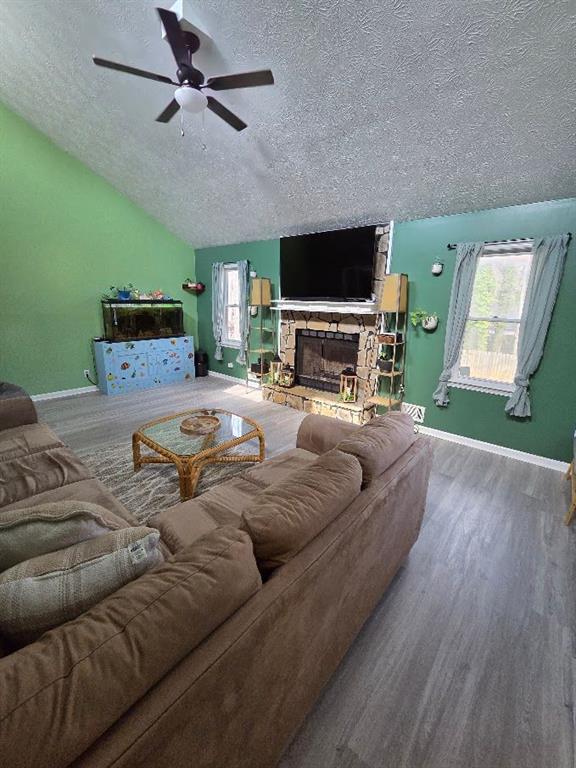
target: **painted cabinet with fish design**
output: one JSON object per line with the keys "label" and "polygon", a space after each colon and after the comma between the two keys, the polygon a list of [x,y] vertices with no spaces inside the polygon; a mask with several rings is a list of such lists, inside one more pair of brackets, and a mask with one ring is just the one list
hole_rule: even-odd
{"label": "painted cabinet with fish design", "polygon": [[172,337],[133,341],[111,342],[94,340],[94,348],[98,385],[102,393],[110,395],[127,393],[133,391],[191,380],[195,377],[194,354],[194,338],[190,336]]}

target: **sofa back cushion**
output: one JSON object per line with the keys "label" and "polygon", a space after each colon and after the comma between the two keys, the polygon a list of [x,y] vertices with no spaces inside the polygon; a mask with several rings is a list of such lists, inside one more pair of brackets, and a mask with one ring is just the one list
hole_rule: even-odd
{"label": "sofa back cushion", "polygon": [[298,430],[296,443],[297,447],[320,455],[336,447],[340,441],[347,437],[354,435],[360,430],[362,426],[331,417],[314,414],[309,414],[302,421]]}
{"label": "sofa back cushion", "polygon": [[361,464],[364,487],[368,485],[396,461],[413,443],[416,439],[412,417],[407,414],[398,412],[393,412],[373,419],[354,434],[342,440],[338,445],[339,450],[355,456]]}
{"label": "sofa back cushion", "polygon": [[23,425],[36,423],[37,419],[37,415],[35,407],[30,397],[22,388],[7,382],[0,382],[0,431],[17,427]]}
{"label": "sofa back cushion", "polygon": [[101,506],[88,502],[71,500],[9,510],[0,514],[0,573],[23,561],[48,553],[63,549],[121,528],[130,527],[124,520]]}
{"label": "sofa back cushion", "polygon": [[144,527],[127,527],[61,550],[24,561],[0,574],[0,633],[15,644],[22,644],[35,639],[47,630],[75,618],[106,597],[164,560],[159,547],[160,535],[158,531]]}
{"label": "sofa back cushion", "polygon": [[249,533],[254,545],[254,552],[261,569],[271,570],[287,562],[344,510],[360,492],[362,474],[358,459],[335,449],[322,455],[306,468],[295,473],[288,478],[257,494],[251,507],[242,513],[243,526]]}
{"label": "sofa back cushion", "polygon": [[[175,666],[256,592],[261,588],[261,581],[248,535],[231,527],[223,527],[210,533],[153,570],[114,593],[77,619],[47,633],[39,640],[0,660],[0,752],[3,764],[12,768],[52,768],[70,765]],[[155,764],[151,753],[148,764]]]}

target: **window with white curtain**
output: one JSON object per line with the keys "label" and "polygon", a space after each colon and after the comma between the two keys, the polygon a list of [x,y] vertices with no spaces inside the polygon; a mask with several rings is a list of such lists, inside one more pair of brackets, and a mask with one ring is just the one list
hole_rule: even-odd
{"label": "window with white curtain", "polygon": [[517,357],[519,330],[532,261],[532,240],[520,240],[504,243],[487,243],[477,259],[471,304],[458,360],[453,370],[450,385],[505,395],[513,391]]}
{"label": "window with white curtain", "polygon": [[241,340],[239,299],[240,295],[239,284],[239,271],[236,263],[224,264],[224,325],[222,341],[222,345],[226,347],[239,348]]}

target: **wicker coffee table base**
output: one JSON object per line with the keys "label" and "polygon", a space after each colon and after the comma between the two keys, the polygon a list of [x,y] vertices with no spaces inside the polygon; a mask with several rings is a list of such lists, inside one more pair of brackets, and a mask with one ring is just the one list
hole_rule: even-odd
{"label": "wicker coffee table base", "polygon": [[[203,468],[209,464],[218,463],[263,462],[265,454],[265,441],[263,431],[254,421],[254,430],[242,436],[219,445],[214,445],[214,435],[210,434],[205,437],[203,450],[193,455],[188,456],[176,454],[150,439],[139,430],[133,434],[132,443],[134,471],[139,471],[144,464],[174,464],[178,472],[181,502],[193,498]],[[226,452],[239,445],[257,438],[259,442],[259,454],[246,454],[230,455]],[[147,445],[157,455],[141,455],[141,444]]]}

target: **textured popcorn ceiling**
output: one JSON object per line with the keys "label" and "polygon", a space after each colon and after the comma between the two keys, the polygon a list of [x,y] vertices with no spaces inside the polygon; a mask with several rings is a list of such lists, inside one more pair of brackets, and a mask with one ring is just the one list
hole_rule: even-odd
{"label": "textured popcorn ceiling", "polygon": [[206,75],[272,66],[278,85],[218,96],[250,124],[241,135],[207,112],[203,133],[201,117],[189,116],[186,137],[180,138],[178,117],[168,126],[153,121],[172,96],[172,87],[96,68],[90,61],[93,54],[173,76],[175,68],[167,45],[161,38],[153,0],[0,0],[0,99],[113,184],[167,226],[195,246],[269,238],[278,235],[385,220],[411,218],[576,195],[576,31],[575,0],[229,0],[192,2],[217,44],[198,61]]}

